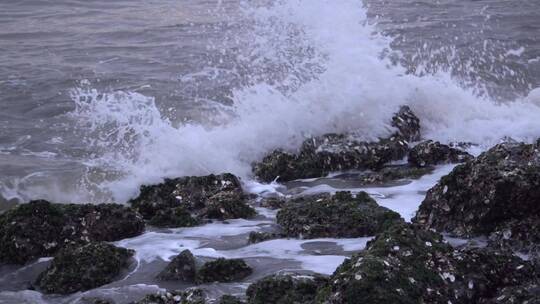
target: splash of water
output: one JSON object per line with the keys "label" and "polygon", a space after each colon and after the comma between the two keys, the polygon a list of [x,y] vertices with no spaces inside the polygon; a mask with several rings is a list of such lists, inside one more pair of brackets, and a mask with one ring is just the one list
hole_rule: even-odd
{"label": "splash of water", "polygon": [[207,126],[195,123],[175,125],[160,112],[153,98],[132,92],[100,92],[87,86],[75,89],[72,95],[78,108],[72,114],[89,145],[96,152],[88,158],[88,166],[109,170],[116,173],[97,182],[100,189],[110,193],[118,201],[124,201],[136,194],[139,185],[158,182],[165,177],[214,173],[227,171],[250,178],[250,163],[259,159],[270,150],[279,147],[295,149],[306,136],[332,132],[356,131],[367,140],[388,134],[392,128],[388,125],[391,115],[402,104],[409,104],[421,119],[425,137],[445,141],[468,141],[488,146],[507,136],[521,140],[530,141],[540,134],[539,107],[531,98],[501,104],[479,96],[471,89],[464,88],[448,73],[440,72],[420,77],[408,73],[404,67],[394,64],[382,54],[392,51],[390,47],[391,39],[377,34],[376,27],[369,23],[361,1],[292,0],[261,7],[247,6],[243,12],[251,30],[246,34],[237,36],[235,46],[242,46],[242,56],[237,57],[238,65],[251,66],[252,76],[245,85],[232,89],[233,104],[225,113],[224,123],[218,126]]}

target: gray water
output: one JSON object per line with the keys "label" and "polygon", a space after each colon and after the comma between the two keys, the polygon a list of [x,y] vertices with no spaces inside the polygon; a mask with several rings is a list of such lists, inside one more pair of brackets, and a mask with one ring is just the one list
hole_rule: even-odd
{"label": "gray water", "polygon": [[[249,172],[249,164],[274,147],[295,148],[307,135],[360,129],[367,138],[379,136],[389,128],[383,123],[399,104],[410,103],[424,124],[424,133],[442,141],[461,140],[488,146],[505,135],[521,140],[532,140],[540,136],[540,94],[529,93],[540,86],[540,1],[464,0],[418,1],[344,0],[239,1],[235,0],[124,0],[112,1],[84,0],[0,0],[0,211],[15,203],[43,197],[56,202],[125,202],[144,183],[158,182],[163,177],[231,171],[242,177],[249,191],[260,193]],[[225,235],[220,225],[141,236],[149,245],[131,239],[121,243],[143,253],[161,250],[159,255],[140,261],[142,268],[127,278],[86,294],[108,295],[123,304],[159,287],[175,288],[155,281],[153,277],[165,264],[164,260],[181,250],[175,247],[186,234],[197,243],[191,247],[208,257],[207,247],[222,255],[245,257],[257,272],[244,283],[206,286],[211,294],[243,292],[248,283],[264,275],[282,270],[316,271],[315,263],[327,270],[361,246],[362,240],[350,241],[360,246],[349,248],[336,240],[293,243],[302,248],[284,257],[281,249],[292,243],[270,243],[258,249],[245,245],[248,231],[273,228],[274,222],[271,212],[253,221],[233,223],[231,230],[239,230]],[[9,265],[0,269],[0,303],[77,303],[82,296],[44,298],[37,292],[24,290],[46,262],[17,270]],[[406,181],[369,191],[380,203],[410,218],[425,192],[448,167],[421,182]],[[292,183],[290,192],[316,192],[357,187],[352,180],[325,179],[317,181]]]}
{"label": "gray water", "polygon": [[[317,75],[322,67],[302,61],[316,51],[290,41],[268,42],[287,56],[272,61],[260,55],[261,46],[252,41],[253,31],[260,31],[256,18],[243,13],[240,2],[232,0],[212,1],[189,0],[119,1],[24,0],[0,2],[0,191],[4,199],[23,200],[45,196],[50,199],[64,201],[81,199],[99,202],[104,199],[94,185],[117,176],[104,166],[89,166],[87,161],[100,156],[100,151],[88,144],[88,136],[70,113],[77,107],[70,92],[85,80],[100,92],[126,91],[139,93],[154,98],[158,110],[177,127],[189,122],[210,125],[220,124],[221,106],[234,104],[231,91],[256,83],[267,83],[277,87],[284,86],[283,78],[293,73],[299,83]],[[368,9],[369,23],[375,23],[378,31],[393,38],[392,49],[380,51],[406,67],[408,72],[424,76],[435,71],[449,71],[462,87],[474,87],[480,96],[488,94],[494,102],[513,100],[540,86],[540,1],[464,1],[460,0],[428,1],[389,1],[369,0],[365,4]],[[293,39],[290,28],[276,27],[268,31],[281,31]],[[243,6],[251,7],[264,6],[264,1],[255,1]],[[129,143],[117,149],[133,149]],[[347,33],[353,41],[355,33]],[[67,196],[57,192],[71,192]]]}

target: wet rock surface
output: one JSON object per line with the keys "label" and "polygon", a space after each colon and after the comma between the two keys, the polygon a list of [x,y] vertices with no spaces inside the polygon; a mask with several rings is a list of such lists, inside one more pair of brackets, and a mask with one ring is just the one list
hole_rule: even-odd
{"label": "wet rock surface", "polygon": [[219,219],[248,218],[255,215],[255,211],[247,204],[248,200],[241,187],[239,179],[234,175],[226,173],[219,175],[185,177],[174,179],[166,179],[163,183],[149,186],[142,186],[138,197],[130,201],[131,205],[147,220],[153,225],[159,227],[191,227],[207,219]]}
{"label": "wet rock surface", "polygon": [[201,283],[224,282],[230,282],[239,281],[247,277],[253,273],[253,271],[251,267],[245,263],[245,261],[241,259],[228,259],[220,258],[214,261],[206,262],[197,272],[197,282]]}
{"label": "wet rock surface", "polygon": [[184,250],[171,261],[166,267],[157,277],[161,280],[178,280],[188,282],[193,282],[195,281],[197,269],[196,268],[196,260],[192,253],[188,250]]}
{"label": "wet rock surface", "polygon": [[474,159],[474,157],[468,153],[458,149],[431,140],[427,140],[417,145],[410,150],[408,156],[408,161],[412,166],[419,167],[423,167],[446,163],[460,163]]}
{"label": "wet rock surface", "polygon": [[253,244],[262,242],[274,239],[282,238],[286,236],[281,233],[269,232],[251,232],[248,237],[248,242],[249,244]]}
{"label": "wet rock surface", "polygon": [[509,245],[518,250],[528,252],[537,251],[540,237],[537,229],[530,228],[540,227],[540,153],[537,145],[509,142],[498,145],[483,153],[474,160],[458,166],[448,175],[442,178],[439,183],[429,190],[425,199],[422,203],[414,220],[425,227],[447,232],[460,237],[470,237],[482,235],[491,235],[491,240],[502,246]]}
{"label": "wet rock surface", "polygon": [[301,304],[307,304],[316,303],[316,298],[317,292],[327,284],[327,279],[321,276],[313,276],[293,274],[279,274],[266,277],[250,285],[246,292],[249,304],[265,304],[269,303],[284,304],[294,303]]}
{"label": "wet rock surface", "polygon": [[333,171],[360,169],[380,170],[384,165],[392,161],[404,159],[408,151],[408,142],[418,140],[420,136],[420,127],[419,120],[406,105],[392,118],[392,124],[398,131],[387,138],[381,139],[377,142],[358,141],[353,134],[331,134],[310,138],[305,141],[297,154],[277,150],[264,157],[262,161],[253,165],[253,172],[259,179],[265,182],[270,182],[278,178],[283,182],[303,178],[311,178],[324,176]]}
{"label": "wet rock surface", "polygon": [[464,249],[454,249],[444,241],[440,234],[422,229],[419,225],[399,224],[392,227],[369,242],[367,248],[342,264],[330,279],[330,283],[327,288],[319,292],[319,297],[325,298],[325,303],[357,303],[359,298],[368,303],[481,303],[491,301],[498,296],[497,291],[504,288],[517,287],[537,281],[539,277],[532,264],[506,252],[494,251],[488,248]]}
{"label": "wet rock surface", "polygon": [[42,292],[47,293],[67,294],[92,289],[112,282],[120,274],[121,270],[128,266],[128,263],[134,252],[125,248],[121,248],[102,242],[98,243],[91,243],[80,246],[72,245],[65,247],[58,252],[55,256],[49,267],[40,275],[36,281],[36,285]]}
{"label": "wet rock surface", "polygon": [[40,200],[19,205],[0,215],[0,262],[8,263],[23,264],[37,258],[52,255],[65,245],[73,242],[82,243],[93,241],[114,241],[139,235],[144,231],[144,222],[136,212],[121,205],[111,204],[92,205],[88,204],[53,204],[44,200]]}
{"label": "wet rock surface", "polygon": [[277,222],[281,227],[284,234],[290,237],[313,238],[336,237],[355,237],[370,236],[383,231],[392,224],[403,221],[399,214],[377,204],[367,193],[363,192],[354,195],[349,192],[338,192],[334,195],[326,194],[311,196],[300,197],[287,202],[277,215]]}
{"label": "wet rock surface", "polygon": [[161,292],[153,294],[149,294],[142,299],[131,304],[206,304],[206,298],[204,292],[200,289],[189,289],[185,291],[171,291]]}

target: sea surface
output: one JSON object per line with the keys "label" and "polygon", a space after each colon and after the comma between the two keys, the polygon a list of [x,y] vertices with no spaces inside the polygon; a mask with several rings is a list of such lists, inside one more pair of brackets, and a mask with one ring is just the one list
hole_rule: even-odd
{"label": "sea surface", "polygon": [[[393,132],[388,121],[400,105],[408,104],[421,119],[423,136],[444,142],[470,142],[478,145],[480,151],[507,138],[530,142],[540,136],[540,1],[470,0],[413,1],[409,0],[284,0],[280,1],[198,0],[0,0],[0,209],[37,198],[63,203],[85,203],[124,202],[137,195],[140,185],[160,182],[165,177],[231,172],[241,177],[247,191],[263,195],[278,192],[282,194],[361,189],[337,178],[303,182],[302,187],[291,185],[262,185],[255,182],[249,166],[274,148],[296,149],[307,136],[336,132],[355,132],[370,141]],[[273,227],[275,213],[261,208],[258,219],[168,231],[151,231],[135,239],[120,241],[120,245],[137,249],[138,266],[121,281],[89,293],[110,296],[122,304],[158,288],[171,288],[151,279],[172,255],[188,247],[201,257],[245,257],[257,270],[247,282],[279,270],[304,270],[330,274],[350,252],[361,249],[367,240],[279,240],[248,246],[244,243],[248,232]],[[409,220],[425,193],[451,167],[443,166],[425,178],[366,190],[382,204],[398,211]],[[0,268],[0,303],[77,303],[83,295],[53,299],[26,289],[26,284],[47,262],[43,261],[19,270]],[[243,292],[246,283],[209,286],[210,293]]]}

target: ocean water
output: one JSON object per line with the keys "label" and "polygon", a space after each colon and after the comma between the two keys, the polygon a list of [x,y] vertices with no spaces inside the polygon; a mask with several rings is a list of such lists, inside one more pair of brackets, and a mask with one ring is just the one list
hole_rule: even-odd
{"label": "ocean water", "polygon": [[21,0],[0,2],[0,193],[4,200],[48,199],[61,202],[85,202],[124,201],[136,194],[139,185],[170,177],[228,171],[249,179],[251,162],[259,159],[272,148],[296,149],[305,136],[354,130],[371,139],[389,132],[388,119],[400,104],[409,104],[422,120],[423,132],[427,137],[443,141],[468,141],[488,146],[506,137],[529,141],[540,135],[539,105],[540,67],[540,2],[475,1],[447,0],[434,2],[369,0],[311,1],[164,0],[128,1]]}
{"label": "ocean water", "polygon": [[[473,142],[482,150],[508,137],[530,142],[540,135],[540,1],[466,0],[413,1],[409,0],[254,0],[116,0],[4,0],[0,2],[0,210],[13,203],[42,198],[57,202],[85,203],[124,202],[136,195],[141,184],[157,183],[166,177],[228,172],[241,176],[247,191],[264,195],[274,193],[311,193],[341,189],[368,191],[380,204],[400,212],[404,218],[410,219],[427,189],[452,168],[445,165],[420,180],[374,188],[360,188],[332,178],[314,183],[305,180],[302,186],[256,184],[249,166],[274,148],[296,149],[307,136],[336,132],[355,131],[368,140],[391,133],[390,118],[400,105],[409,104],[421,120],[423,137],[448,142]],[[244,257],[258,269],[250,281],[275,271],[300,270],[330,273],[352,251],[361,249],[367,240],[280,240],[245,246],[247,232],[273,227],[273,211],[261,209],[258,219],[169,231],[151,231],[137,238],[120,241],[120,245],[137,249],[137,266],[122,280],[83,295],[108,295],[122,303],[160,288],[174,288],[152,280],[153,275],[174,254],[187,247],[203,257]],[[62,298],[49,298],[23,287],[46,260],[15,271],[0,269],[0,303],[76,303],[82,295]],[[210,293],[243,292],[247,283],[210,285]]]}

